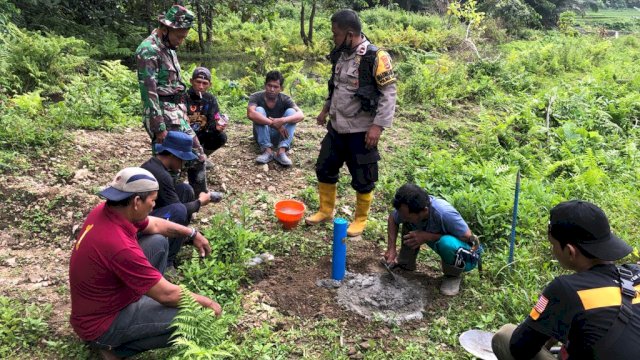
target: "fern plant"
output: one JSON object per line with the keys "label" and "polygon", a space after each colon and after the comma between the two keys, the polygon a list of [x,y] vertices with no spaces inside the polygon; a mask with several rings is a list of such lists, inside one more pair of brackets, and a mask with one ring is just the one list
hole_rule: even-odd
{"label": "fern plant", "polygon": [[[202,359],[225,358],[233,357],[232,351],[236,350],[228,341],[228,328],[233,321],[233,315],[223,314],[217,318],[211,309],[204,308],[196,302],[191,293],[184,285],[181,285],[182,295],[179,304],[179,311],[171,324],[175,329],[172,336],[172,343],[175,345],[177,353],[175,359]],[[225,349],[218,348],[223,346]]]}

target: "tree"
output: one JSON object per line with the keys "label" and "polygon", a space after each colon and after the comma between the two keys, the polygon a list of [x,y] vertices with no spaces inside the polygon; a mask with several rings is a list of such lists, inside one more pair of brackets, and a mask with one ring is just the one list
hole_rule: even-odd
{"label": "tree", "polygon": [[460,20],[467,24],[466,34],[465,36],[464,43],[468,45],[480,60],[481,58],[476,46],[471,39],[471,29],[479,27],[481,22],[485,16],[484,12],[477,11],[476,5],[477,5],[476,0],[469,0],[463,4],[457,0],[449,4],[448,13],[456,17]]}
{"label": "tree", "polygon": [[305,45],[309,46],[313,46],[313,26],[316,10],[317,0],[311,0],[311,12],[309,20],[308,32],[305,35],[305,0],[301,0],[300,24],[300,35],[302,40]]}

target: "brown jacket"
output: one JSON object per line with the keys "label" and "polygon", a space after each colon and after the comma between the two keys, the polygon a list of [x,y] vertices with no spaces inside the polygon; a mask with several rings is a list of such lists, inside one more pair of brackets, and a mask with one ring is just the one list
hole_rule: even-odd
{"label": "brown jacket", "polygon": [[[365,54],[370,41],[366,40],[351,54],[342,53],[335,67],[335,75],[334,80],[335,88],[331,99],[327,101],[332,127],[339,133],[367,132],[373,123],[384,128],[391,127],[395,110],[396,96],[396,85],[391,66],[390,57],[385,51],[378,51],[373,69],[373,76],[381,93],[375,117],[368,112],[360,111],[361,103],[359,98],[354,97],[359,81],[358,70],[361,56]],[[382,73],[391,74],[391,76],[380,77]]]}

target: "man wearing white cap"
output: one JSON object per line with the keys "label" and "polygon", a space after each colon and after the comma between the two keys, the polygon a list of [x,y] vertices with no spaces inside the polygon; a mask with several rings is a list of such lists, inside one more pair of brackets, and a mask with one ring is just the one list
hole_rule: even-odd
{"label": "man wearing white cap", "polygon": [[[180,287],[169,282],[162,275],[166,267],[168,250],[167,237],[172,238],[182,236],[189,237],[202,256],[208,256],[211,250],[208,241],[195,230],[160,218],[148,216],[154,205],[159,186],[152,174],[141,168],[125,168],[118,173],[112,183],[99,194],[108,200],[100,204],[89,213],[72,249],[69,271],[70,289],[72,305],[70,322],[78,336],[100,350],[103,357],[115,359],[130,356],[151,349],[169,346],[169,339],[173,331],[169,326],[177,313],[177,305],[182,295]],[[218,316],[221,312],[220,305],[207,297],[191,293],[195,300],[204,307],[212,309]]]}

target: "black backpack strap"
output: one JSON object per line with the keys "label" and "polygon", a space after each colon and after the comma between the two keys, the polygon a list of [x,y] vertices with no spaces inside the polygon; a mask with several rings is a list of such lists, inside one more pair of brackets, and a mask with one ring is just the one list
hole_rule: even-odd
{"label": "black backpack strap", "polygon": [[598,348],[605,350],[611,348],[625,330],[626,325],[630,322],[634,315],[632,305],[632,301],[636,296],[637,292],[634,288],[632,278],[634,275],[632,271],[627,267],[623,266],[617,266],[617,271],[619,279],[622,297],[621,306],[614,322],[605,335],[596,344]]}

